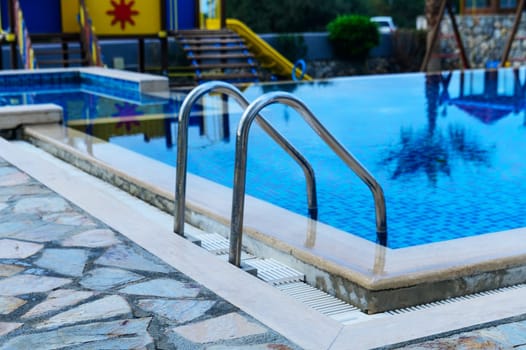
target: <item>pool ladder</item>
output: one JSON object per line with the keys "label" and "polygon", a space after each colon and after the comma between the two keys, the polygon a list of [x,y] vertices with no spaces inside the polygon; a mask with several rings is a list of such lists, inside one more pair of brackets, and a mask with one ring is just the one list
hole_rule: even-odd
{"label": "pool ladder", "polygon": [[241,266],[242,239],[246,177],[248,134],[251,126],[255,120],[302,168],[306,177],[309,214],[313,220],[317,220],[317,206],[316,187],[314,171],[308,162],[294,146],[289,143],[260,113],[267,106],[280,103],[291,107],[297,111],[307,123],[334,152],[368,187],[373,195],[375,206],[377,240],[379,244],[386,245],[387,239],[387,230],[385,200],[382,188],[366,168],[331,135],[302,101],[290,93],[282,92],[273,92],[262,95],[251,104],[235,86],[224,82],[213,81],[198,86],[187,95],[180,109],[178,120],[178,134],[175,199],[174,222],[174,232],[184,237],[184,224],[186,200],[186,185],[189,119],[192,107],[201,97],[213,92],[231,96],[245,109],[238,126],[236,137],[235,164],[232,207],[229,258],[229,262],[239,267]]}

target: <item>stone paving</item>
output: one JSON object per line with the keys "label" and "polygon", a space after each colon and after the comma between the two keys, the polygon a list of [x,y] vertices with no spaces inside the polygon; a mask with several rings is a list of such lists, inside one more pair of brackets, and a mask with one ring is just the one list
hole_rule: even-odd
{"label": "stone paving", "polygon": [[300,349],[297,346],[178,271],[147,252],[0,158],[0,350],[23,349],[225,349]]}
{"label": "stone paving", "polygon": [[[203,349],[219,350],[240,349],[256,350],[271,349],[283,350],[300,348],[283,337],[146,251],[0,158],[0,350],[25,349],[37,350],[44,349]],[[516,321],[396,348],[411,350],[438,349],[526,349],[526,321]]]}
{"label": "stone paving", "polygon": [[505,350],[510,349],[526,350],[526,321],[518,321],[468,332],[464,332],[450,336],[400,348],[398,349],[415,350],[449,350],[457,349],[466,350],[470,349],[493,350]]}

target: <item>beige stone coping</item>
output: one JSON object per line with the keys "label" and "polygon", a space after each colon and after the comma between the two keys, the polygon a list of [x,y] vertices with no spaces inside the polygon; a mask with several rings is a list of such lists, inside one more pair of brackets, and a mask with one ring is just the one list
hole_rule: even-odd
{"label": "beige stone coping", "polygon": [[5,106],[0,107],[0,130],[13,129],[23,125],[30,125],[46,123],[57,123],[63,121],[63,109],[59,106],[55,104],[39,104],[35,105],[27,105]]}
{"label": "beige stone coping", "polygon": [[107,68],[97,67],[84,67],[76,69],[80,72],[111,78],[112,78],[135,82],[139,84],[139,91],[142,93],[158,93],[167,92],[169,89],[169,79],[163,76],[143,73],[138,73]]}
{"label": "beige stone coping", "polygon": [[96,67],[72,67],[70,68],[41,68],[37,70],[3,70],[0,74],[5,75],[25,75],[49,73],[79,72],[104,77],[118,79],[138,83],[139,87],[139,92],[144,93],[169,93],[169,79],[163,76],[143,73],[139,73],[108,68]]}

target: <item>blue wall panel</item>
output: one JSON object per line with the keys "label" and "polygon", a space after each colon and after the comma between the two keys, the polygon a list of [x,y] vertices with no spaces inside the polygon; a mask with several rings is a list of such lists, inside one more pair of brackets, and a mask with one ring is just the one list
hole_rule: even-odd
{"label": "blue wall panel", "polygon": [[20,6],[21,6],[26,24],[30,33],[59,33],[62,31],[61,24],[61,19],[60,0],[42,0],[38,1],[32,0],[20,0]]}
{"label": "blue wall panel", "polygon": [[178,18],[178,29],[193,29],[197,27],[196,23],[196,0],[177,0]]}

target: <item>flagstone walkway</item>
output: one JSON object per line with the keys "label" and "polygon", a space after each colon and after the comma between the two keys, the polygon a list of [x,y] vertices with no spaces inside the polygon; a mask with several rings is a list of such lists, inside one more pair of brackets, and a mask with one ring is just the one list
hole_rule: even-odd
{"label": "flagstone walkway", "polygon": [[449,349],[468,350],[472,349],[489,350],[526,350],[526,321],[518,321],[481,329],[457,334],[400,348],[400,350],[438,350]]}
{"label": "flagstone walkway", "polygon": [[82,210],[0,158],[0,350],[23,349],[235,349],[300,349],[297,346],[151,254],[89,215]]}

